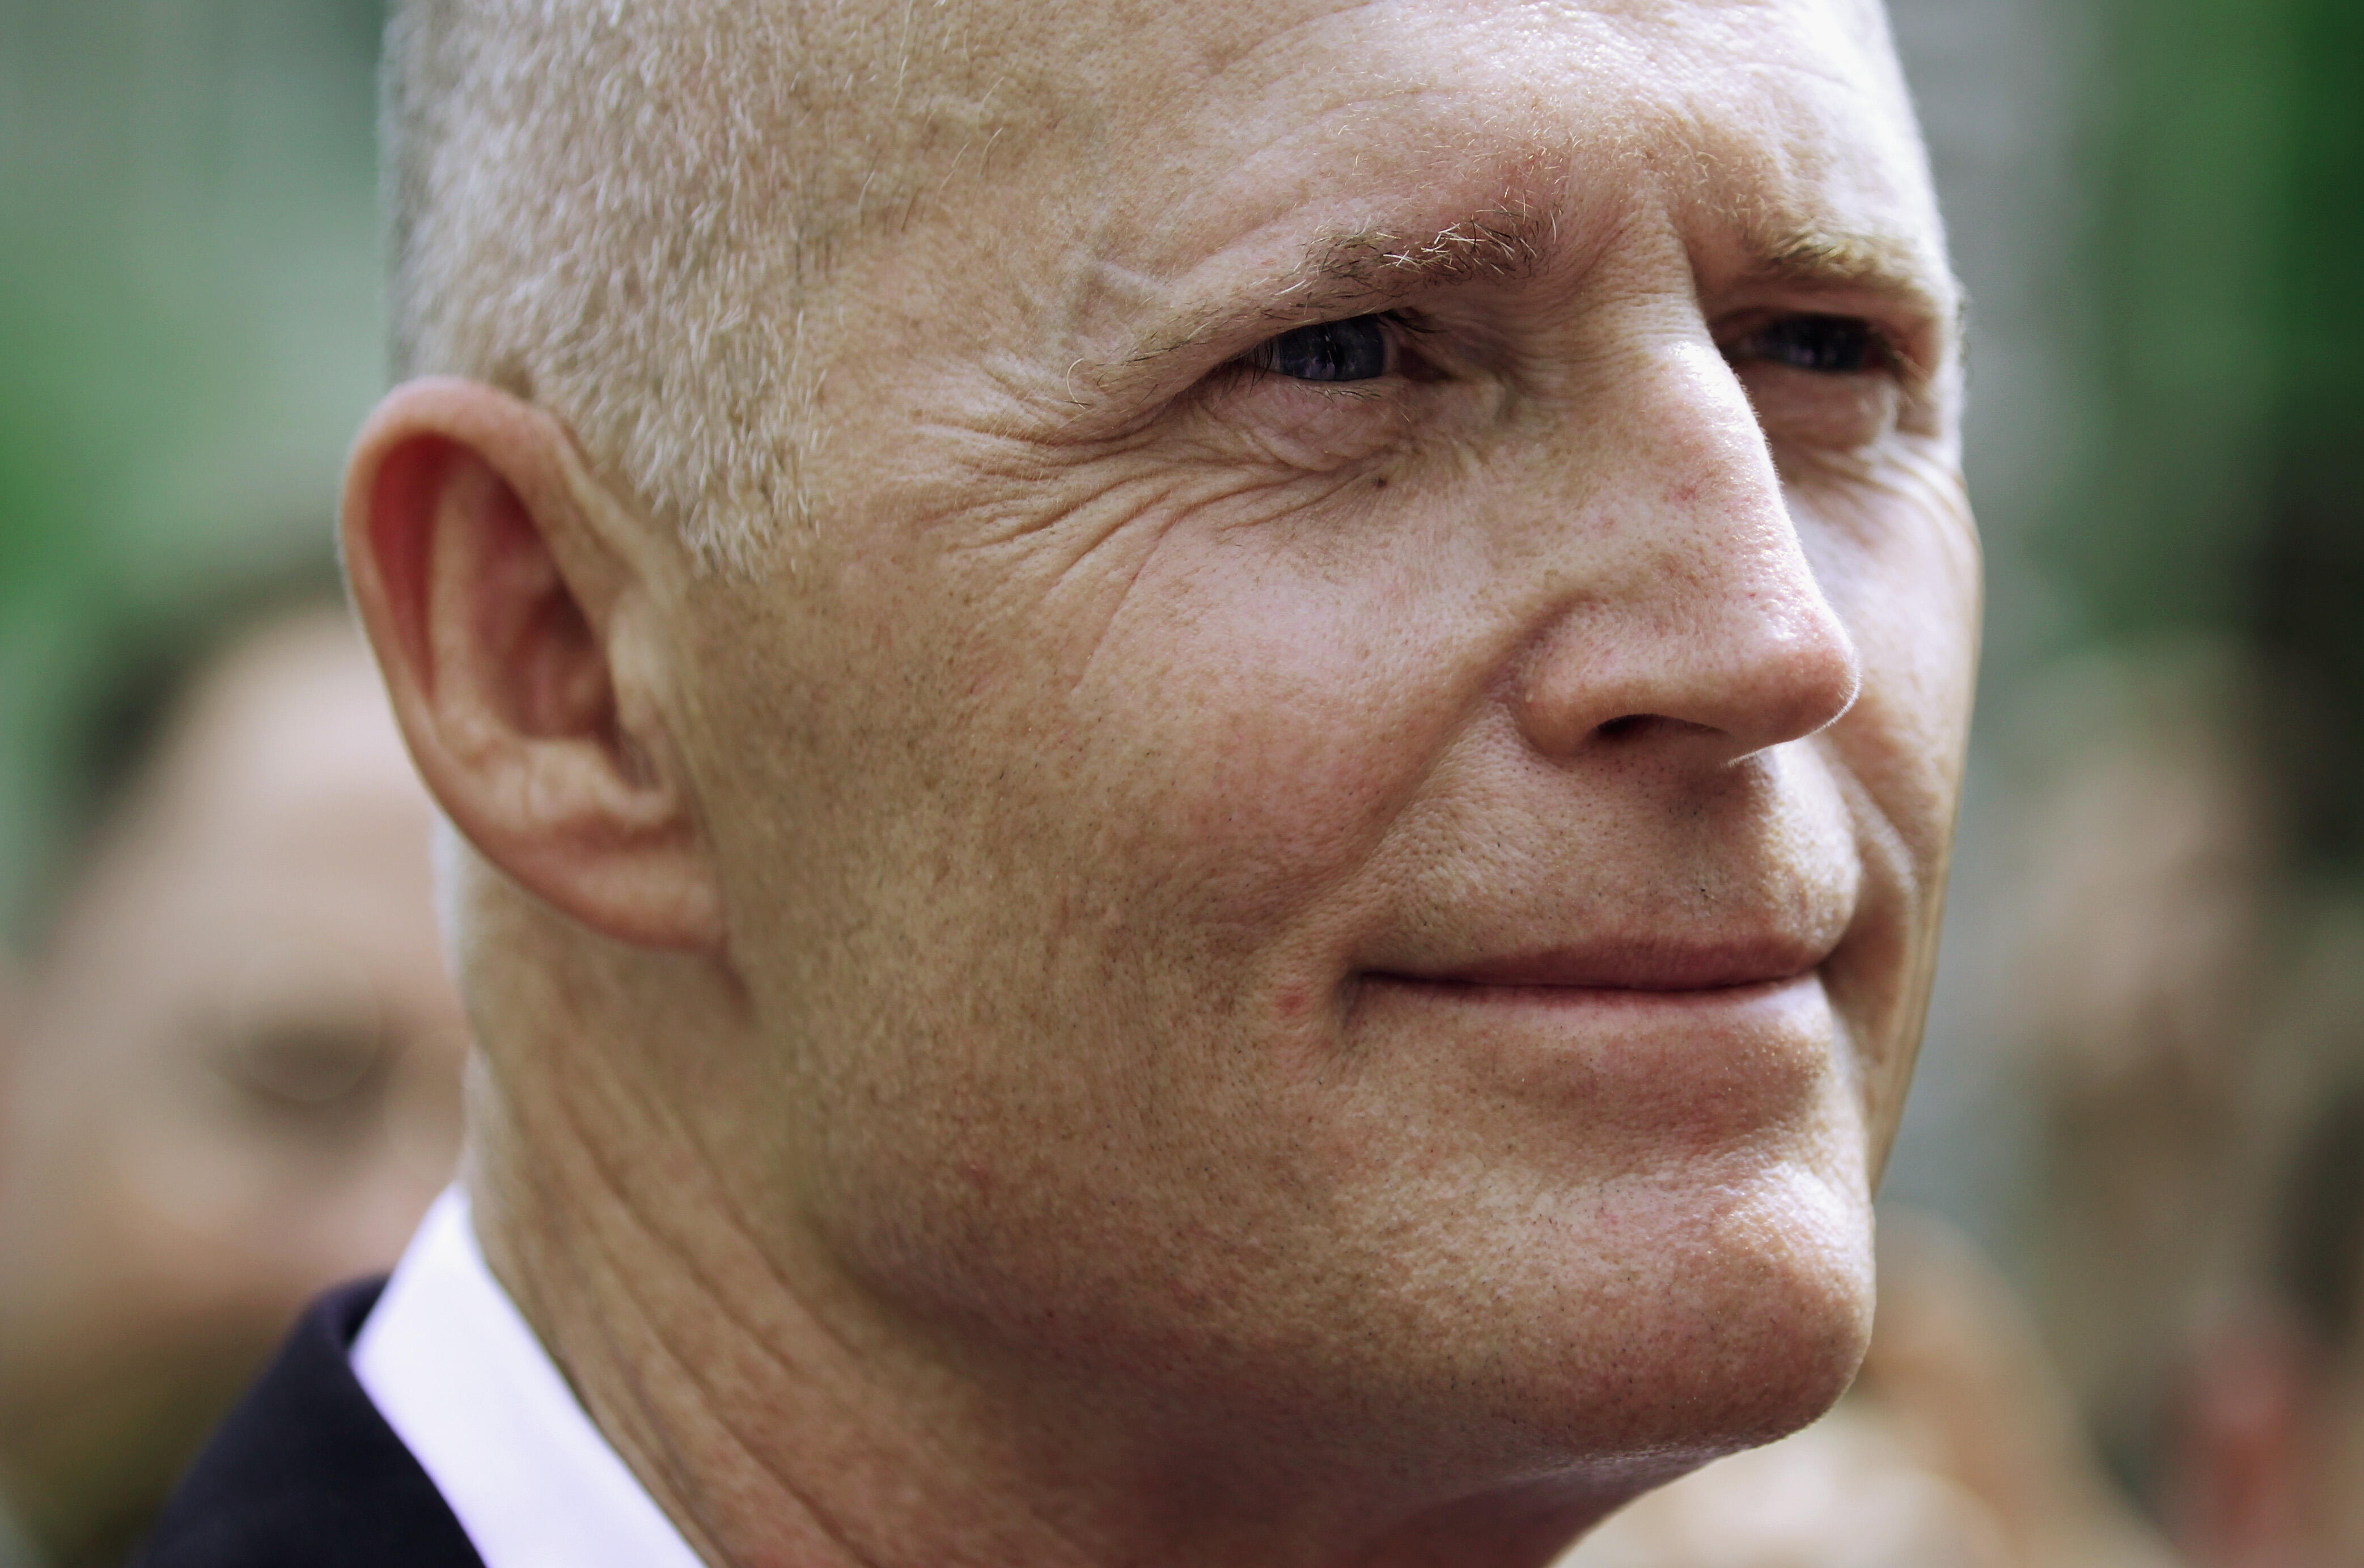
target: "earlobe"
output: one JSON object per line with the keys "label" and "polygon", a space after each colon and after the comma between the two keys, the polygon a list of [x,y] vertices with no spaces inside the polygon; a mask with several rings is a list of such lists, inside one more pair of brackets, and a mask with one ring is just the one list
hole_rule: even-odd
{"label": "earlobe", "polygon": [[647,947],[719,951],[725,931],[686,773],[663,728],[662,688],[669,674],[657,609],[666,543],[585,506],[569,435],[547,414],[484,384],[437,378],[396,387],[365,424],[349,463],[341,528],[349,578],[413,759],[451,820],[487,860],[546,903],[608,938]]}

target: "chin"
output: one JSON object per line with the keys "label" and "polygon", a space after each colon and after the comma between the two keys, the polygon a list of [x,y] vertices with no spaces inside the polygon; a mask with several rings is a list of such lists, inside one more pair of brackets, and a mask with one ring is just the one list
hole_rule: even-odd
{"label": "chin", "polygon": [[1398,1324],[1397,1386],[1431,1434],[1455,1433],[1474,1466],[1503,1473],[1638,1476],[1637,1491],[1729,1452],[1774,1440],[1818,1418],[1848,1386],[1868,1342],[1873,1301],[1869,1207],[1860,1184],[1788,1161],[1747,1171],[1739,1154],[1685,1162],[1597,1185],[1575,1201],[1544,1204],[1533,1191],[1457,1207],[1461,1242],[1435,1247],[1426,1268],[1407,1265],[1411,1239],[1399,1234],[1397,1277],[1412,1284]]}
{"label": "chin", "polygon": [[1852,1381],[1868,1345],[1874,1305],[1868,1202],[1793,1168],[1741,1183],[1663,1181],[1614,1205],[1599,1253],[1571,1267],[1567,1375],[1540,1385],[1556,1396],[1563,1436],[1572,1449],[1641,1454],[1682,1450],[1706,1459],[1779,1439],[1821,1417]]}
{"label": "chin", "polygon": [[1469,1442],[1474,1461],[1527,1473],[1624,1464],[1666,1473],[1782,1436],[1817,1418],[1846,1388],[1868,1345],[1873,1302],[1868,1158],[1873,1128],[1841,1058],[1845,1038],[1821,1008],[1795,1005],[1763,1018],[1712,1019],[1722,1033],[1622,1018],[1599,1040],[1555,1014],[1537,1024],[1521,1013],[1485,1029],[1399,1031],[1358,1041],[1379,1064],[1362,1115],[1305,1150],[1319,1184],[1342,1201],[1341,1224],[1296,1237],[1302,1257],[1342,1244],[1350,1251],[1327,1306],[1375,1351],[1355,1371],[1394,1392],[1409,1425],[1450,1426]]}

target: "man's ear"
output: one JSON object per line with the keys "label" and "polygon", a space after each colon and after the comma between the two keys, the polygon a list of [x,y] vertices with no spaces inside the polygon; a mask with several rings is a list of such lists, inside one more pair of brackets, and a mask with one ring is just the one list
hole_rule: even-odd
{"label": "man's ear", "polygon": [[593,930],[634,945],[719,951],[724,940],[722,907],[686,777],[668,728],[670,668],[661,611],[680,585],[674,544],[603,501],[560,423],[540,409],[481,383],[440,378],[410,382],[390,392],[362,428],[348,466],[341,520],[343,550],[357,607],[381,665],[399,725],[426,783],[459,831],[516,883]]}

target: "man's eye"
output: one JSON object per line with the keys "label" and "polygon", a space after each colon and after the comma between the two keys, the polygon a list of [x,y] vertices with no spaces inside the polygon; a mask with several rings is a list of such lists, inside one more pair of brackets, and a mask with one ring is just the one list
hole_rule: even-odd
{"label": "man's eye", "polygon": [[1323,383],[1366,381],[1387,374],[1390,367],[1390,339],[1382,317],[1373,315],[1298,328],[1266,341],[1249,355],[1246,361],[1258,369],[1299,380]]}
{"label": "man's eye", "polygon": [[1764,361],[1823,374],[1856,374],[1889,369],[1892,360],[1886,339],[1866,321],[1857,317],[1805,314],[1778,320],[1736,341],[1730,350],[1732,359]]}

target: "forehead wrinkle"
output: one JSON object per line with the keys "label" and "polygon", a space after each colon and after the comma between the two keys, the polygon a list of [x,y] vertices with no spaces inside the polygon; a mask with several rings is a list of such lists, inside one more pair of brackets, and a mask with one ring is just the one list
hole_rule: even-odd
{"label": "forehead wrinkle", "polygon": [[[1648,139],[1636,126],[1607,127],[1589,141],[1567,128],[1503,150],[1519,171],[1487,204],[1437,230],[1388,223],[1331,225],[1303,242],[1295,262],[1195,302],[1185,299],[1135,339],[1132,348],[1100,362],[1110,371],[1160,361],[1258,323],[1278,329],[1335,313],[1372,311],[1424,290],[1476,281],[1520,282],[1558,269],[1566,252],[1567,221],[1587,232],[1594,226],[1569,206],[1594,206],[1600,181],[1575,177],[1607,155],[1617,163],[1638,163],[1688,245],[1701,261],[1720,250],[1746,277],[1823,291],[1871,294],[1897,303],[1944,329],[1958,331],[1962,292],[1931,236],[1890,227],[1882,214],[1850,212],[1846,191],[1817,189],[1816,168],[1832,161],[1818,145],[1790,149],[1798,127],[1756,126],[1766,146],[1723,149],[1709,125],[1685,125],[1673,140],[1695,166],[1689,181],[1643,149]],[[1729,190],[1738,166],[1768,159],[1754,191]],[[1689,101],[1678,98],[1659,109],[1681,121]],[[1861,133],[1862,127],[1815,124],[1812,130]],[[1746,0],[1743,9],[1776,10],[1767,0]],[[1860,88],[1850,72],[1832,78]],[[1603,210],[1605,227],[1621,227]]]}

